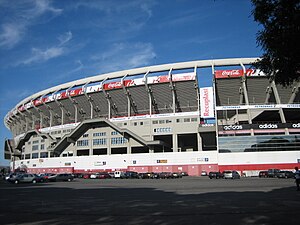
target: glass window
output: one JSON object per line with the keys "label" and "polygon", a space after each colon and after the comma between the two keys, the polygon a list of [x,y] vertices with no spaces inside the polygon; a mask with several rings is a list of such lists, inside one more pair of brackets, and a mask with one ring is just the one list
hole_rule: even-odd
{"label": "glass window", "polygon": [[38,153],[32,153],[32,159],[38,158]]}
{"label": "glass window", "polygon": [[155,120],[151,122],[154,124],[158,124],[158,120]]}
{"label": "glass window", "polygon": [[246,138],[243,136],[235,136],[219,137],[218,141],[219,143],[219,153],[238,152],[257,152],[280,151],[296,151],[300,149],[300,135],[260,135],[258,136],[247,136]]}
{"label": "glass window", "polygon": [[39,145],[32,145],[32,151],[38,150],[39,149]]}
{"label": "glass window", "polygon": [[104,138],[100,139],[93,139],[93,145],[106,145],[106,139]]}
{"label": "glass window", "polygon": [[40,158],[48,158],[48,152],[41,152],[40,154]]}
{"label": "glass window", "polygon": [[111,144],[114,145],[123,144],[127,143],[128,140],[126,138],[122,137],[117,137],[115,138],[111,138]]}
{"label": "glass window", "polygon": [[190,118],[184,118],[184,122],[190,122]]}
{"label": "glass window", "polygon": [[89,144],[89,140],[81,140],[77,141],[77,146],[88,146]]}

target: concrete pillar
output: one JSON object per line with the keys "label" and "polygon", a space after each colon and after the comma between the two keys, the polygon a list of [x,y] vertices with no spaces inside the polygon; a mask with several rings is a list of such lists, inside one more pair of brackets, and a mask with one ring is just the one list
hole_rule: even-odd
{"label": "concrete pillar", "polygon": [[172,135],[172,142],[173,152],[178,152],[178,138],[176,133]]}

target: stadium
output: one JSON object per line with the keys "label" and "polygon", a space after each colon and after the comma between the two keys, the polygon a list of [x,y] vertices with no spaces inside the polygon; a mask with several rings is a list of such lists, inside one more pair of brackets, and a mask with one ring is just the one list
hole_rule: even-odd
{"label": "stadium", "polygon": [[[59,85],[36,93],[18,103],[4,118],[5,125],[11,131],[13,138],[5,140],[4,152],[5,158],[11,161],[10,166],[12,170],[21,169],[34,173],[59,172],[85,173],[105,171],[126,170],[140,172],[186,172],[190,175],[197,176],[202,172],[236,170],[248,176],[257,175],[259,171],[274,168],[291,170],[300,163],[300,101],[299,82],[286,87],[269,80],[262,72],[250,67],[258,58],[236,58],[230,59],[203,60],[152,66],[98,75]],[[209,85],[203,80],[210,80]]]}

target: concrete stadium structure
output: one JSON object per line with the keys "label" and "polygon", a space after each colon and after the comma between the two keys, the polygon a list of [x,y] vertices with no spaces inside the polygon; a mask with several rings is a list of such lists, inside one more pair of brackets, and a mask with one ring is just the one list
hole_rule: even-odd
{"label": "concrete stadium structure", "polygon": [[[82,173],[99,171],[130,170],[140,172],[187,172],[191,175],[200,175],[202,171],[221,171],[229,169],[235,169],[247,175],[256,175],[258,171],[270,168],[293,169],[300,161],[300,102],[299,81],[286,88],[269,80],[263,73],[250,67],[257,58],[239,58],[233,59],[203,60],[146,67],[99,75],[59,85],[32,95],[20,102],[4,118],[5,125],[13,133],[13,138],[5,141],[5,159],[11,160],[11,169],[24,169],[34,173],[55,172],[75,172]],[[202,79],[211,79],[211,87],[203,87]]]}

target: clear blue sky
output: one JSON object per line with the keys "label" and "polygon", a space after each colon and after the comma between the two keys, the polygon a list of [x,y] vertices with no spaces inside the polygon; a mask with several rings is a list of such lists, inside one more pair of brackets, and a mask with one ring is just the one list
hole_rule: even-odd
{"label": "clear blue sky", "polygon": [[250,0],[131,0],[84,0],[80,1],[72,0],[57,1],[41,0],[0,0],[0,77],[1,81],[0,98],[0,165],[8,164],[3,155],[4,141],[5,137],[11,138],[11,134],[3,124],[3,119],[7,112],[23,99],[41,90],[63,83],[98,74],[150,65],[195,60],[240,57],[256,57],[261,55],[261,50],[256,43],[256,34],[259,28],[258,24],[254,22],[251,14],[252,6]]}

